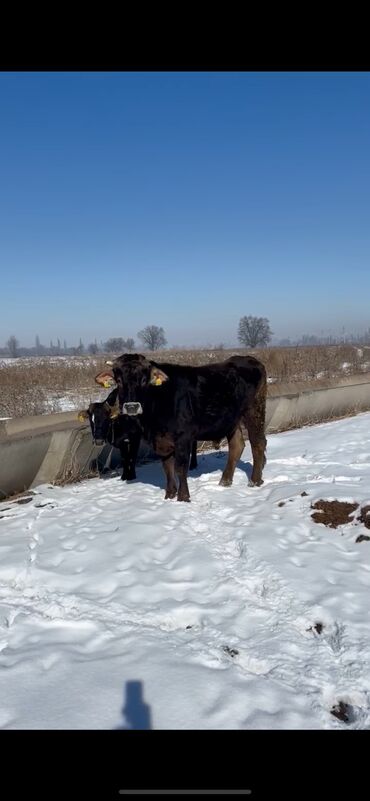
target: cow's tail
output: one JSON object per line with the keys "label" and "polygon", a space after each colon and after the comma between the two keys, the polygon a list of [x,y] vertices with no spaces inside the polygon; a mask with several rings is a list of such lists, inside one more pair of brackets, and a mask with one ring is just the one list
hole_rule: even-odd
{"label": "cow's tail", "polygon": [[253,469],[251,479],[251,483],[259,485],[263,483],[262,476],[263,469],[266,463],[266,444],[265,427],[267,387],[267,378],[265,366],[261,364],[255,366],[255,379],[254,384],[255,390],[246,410],[243,421],[247,429],[253,457]]}
{"label": "cow's tail", "polygon": [[265,441],[266,409],[267,387],[267,375],[265,367],[261,362],[253,368],[252,381],[254,385],[254,393],[249,399],[248,405],[242,418],[242,422],[247,429],[249,436],[258,440]]}
{"label": "cow's tail", "polygon": [[266,410],[267,388],[267,375],[265,366],[261,362],[259,371],[260,373],[256,388],[255,397],[255,413],[256,419],[259,423],[259,429],[265,431],[266,419]]}

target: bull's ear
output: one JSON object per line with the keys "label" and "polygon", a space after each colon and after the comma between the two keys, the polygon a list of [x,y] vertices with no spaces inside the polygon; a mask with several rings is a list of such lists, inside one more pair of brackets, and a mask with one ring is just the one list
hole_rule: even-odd
{"label": "bull's ear", "polygon": [[105,409],[108,411],[110,419],[114,419],[118,417],[120,413],[120,410],[118,400],[114,405],[110,405],[106,400],[105,405]]}
{"label": "bull's ear", "polygon": [[155,386],[159,386],[163,383],[169,380],[169,378],[163,371],[156,367],[153,367],[151,371],[150,380],[150,384]]}
{"label": "bull's ear", "polygon": [[86,410],[82,410],[78,412],[77,419],[81,422],[85,422],[88,418],[88,411]]}
{"label": "bull's ear", "polygon": [[110,370],[109,372],[105,370],[100,373],[96,376],[95,377],[95,382],[101,386],[105,388],[109,388],[111,387],[116,383],[112,372]]}

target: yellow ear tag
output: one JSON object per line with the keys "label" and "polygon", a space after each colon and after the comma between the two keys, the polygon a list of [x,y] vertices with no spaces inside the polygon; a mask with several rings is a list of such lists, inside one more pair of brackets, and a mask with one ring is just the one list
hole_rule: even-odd
{"label": "yellow ear tag", "polygon": [[103,385],[103,387],[107,389],[110,388],[111,384],[109,382],[105,381]]}
{"label": "yellow ear tag", "polygon": [[157,378],[156,378],[154,383],[155,383],[156,386],[160,386],[163,382],[163,380],[159,377]]}
{"label": "yellow ear tag", "polygon": [[84,415],[83,414],[79,414],[78,416],[78,420],[81,422],[85,422],[86,419]]}

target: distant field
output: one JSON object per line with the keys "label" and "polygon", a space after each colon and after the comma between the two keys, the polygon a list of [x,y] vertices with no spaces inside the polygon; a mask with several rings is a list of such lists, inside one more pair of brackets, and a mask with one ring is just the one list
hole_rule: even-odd
{"label": "distant field", "polygon": [[[116,354],[101,354],[94,356],[0,359],[0,417],[15,417],[78,409],[86,405],[92,400],[101,400],[107,395],[107,390],[100,390],[94,382],[94,377],[105,365],[105,360]],[[241,355],[249,353],[254,355],[264,363],[267,369],[269,395],[274,395],[352,382],[355,375],[358,381],[370,380],[370,346],[337,345],[329,346],[270,348],[255,350],[240,349],[220,350],[203,349],[195,350],[165,350],[154,353],[146,352],[148,357],[160,362],[165,361],[183,364],[196,365],[221,361],[236,353]]]}

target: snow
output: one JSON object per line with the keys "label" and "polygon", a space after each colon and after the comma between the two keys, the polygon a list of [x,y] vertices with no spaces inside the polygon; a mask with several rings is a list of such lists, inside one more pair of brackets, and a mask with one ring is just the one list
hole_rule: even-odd
{"label": "snow", "polygon": [[21,364],[24,366],[41,366],[46,364],[51,365],[51,364],[56,365],[62,363],[68,366],[70,365],[77,366],[85,366],[90,363],[95,364],[96,362],[96,358],[87,356],[83,357],[69,356],[62,355],[58,356],[36,356],[6,357],[0,356],[0,367],[8,367],[14,365]]}
{"label": "snow", "polygon": [[94,392],[94,388],[89,387],[79,390],[72,390],[62,395],[54,394],[50,399],[51,402],[58,407],[58,412],[63,412],[83,409],[88,407],[90,403],[99,402],[106,399],[106,391],[97,389]]}
{"label": "snow", "polygon": [[[116,475],[64,487],[38,486],[25,504],[7,500],[0,504],[0,665],[2,691],[0,727],[7,729],[105,729],[147,726],[156,729],[299,729],[365,729],[370,727],[370,630],[369,620],[370,542],[355,543],[358,534],[370,534],[363,524],[352,522],[333,530],[311,520],[311,504],[320,499],[358,502],[360,507],[370,503],[370,413],[343,420],[269,436],[263,487],[248,488],[251,452],[247,445],[230,489],[218,486],[226,452],[212,452],[199,456],[199,467],[189,478],[191,504],[164,501],[164,480],[160,463],[139,466],[137,481],[124,484]],[[339,721],[329,710],[341,700],[352,708],[350,722]],[[320,635],[313,627],[320,621],[323,627]]]}

